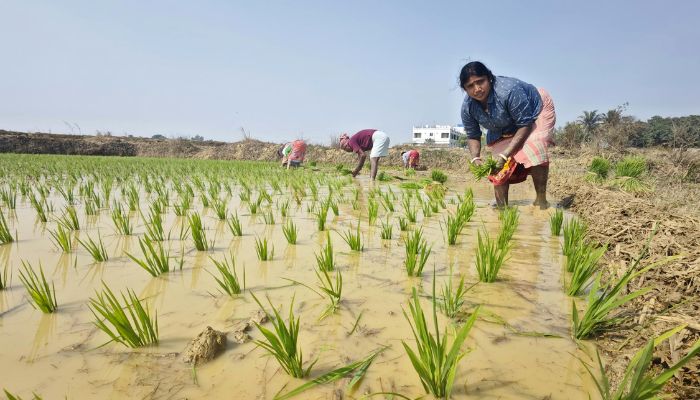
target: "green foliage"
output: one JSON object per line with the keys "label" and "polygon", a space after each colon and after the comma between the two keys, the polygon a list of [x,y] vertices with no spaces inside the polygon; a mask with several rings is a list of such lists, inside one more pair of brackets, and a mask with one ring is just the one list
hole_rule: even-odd
{"label": "green foliage", "polygon": [[567,256],[573,252],[578,244],[582,242],[585,236],[587,228],[585,224],[577,218],[572,218],[564,224],[563,229],[564,237],[564,241],[562,247],[563,254]]}
{"label": "green foliage", "polygon": [[519,210],[515,207],[506,207],[499,212],[499,218],[501,221],[501,230],[497,240],[499,248],[504,248],[508,246],[512,237],[514,233],[517,228],[519,220]]}
{"label": "green foliage", "polygon": [[469,167],[475,179],[478,181],[482,179],[492,173],[495,168],[496,168],[497,162],[490,154],[483,162],[481,165],[473,164],[475,163],[470,163]]}
{"label": "green foliage", "polygon": [[103,262],[108,260],[108,255],[98,231],[98,240],[96,243],[92,238],[88,237],[87,241],[83,241],[78,238],[78,241],[90,254],[95,262]]}
{"label": "green foliage", "polygon": [[364,248],[362,241],[360,230],[360,222],[359,220],[355,232],[353,232],[352,223],[350,228],[345,232],[341,233],[341,235],[346,242],[349,246],[351,250],[358,251],[362,251]]}
{"label": "green foliage", "polygon": [[647,163],[645,158],[640,156],[628,156],[618,162],[615,166],[615,172],[617,177],[626,177],[639,178],[646,172],[647,168]]}
{"label": "green foliage", "polygon": [[563,209],[556,209],[550,217],[550,231],[553,236],[560,236],[564,217]]}
{"label": "green foliage", "polygon": [[169,251],[166,251],[163,246],[163,242],[158,242],[154,241],[147,236],[142,237],[144,238],[139,238],[139,245],[142,251],[144,259],[139,259],[127,252],[127,256],[150,274],[155,277],[161,274],[170,272],[171,270]]}
{"label": "green foliage", "polygon": [[11,279],[11,274],[7,273],[11,271],[10,270],[9,264],[6,264],[3,269],[3,273],[0,273],[0,290],[4,290],[9,287]]}
{"label": "green foliage", "polygon": [[384,182],[387,182],[392,180],[392,177],[385,172],[386,171],[382,171],[377,174],[377,180]]}
{"label": "green foliage", "polygon": [[591,179],[596,182],[601,182],[607,179],[611,166],[610,160],[600,157],[594,157],[588,169]]}
{"label": "green foliage", "polygon": [[417,277],[421,276],[428,258],[432,251],[432,246],[428,246],[423,234],[422,228],[419,229],[407,234],[405,241],[405,248],[406,256],[404,263],[408,276],[413,276]]}
{"label": "green foliage", "polygon": [[55,231],[49,230],[49,234],[51,235],[53,243],[61,250],[66,253],[70,253],[73,249],[73,237],[71,231],[64,229],[63,224],[58,224]]}
{"label": "green foliage", "polygon": [[318,284],[319,289],[325,294],[329,302],[328,306],[318,319],[321,320],[337,311],[342,297],[342,287],[343,283],[341,271],[335,271],[335,278],[332,280],[329,274],[329,270],[319,268],[319,270],[314,270],[319,283]]}
{"label": "green foliage", "polygon": [[326,237],[326,243],[321,252],[315,255],[319,271],[333,271],[335,268],[333,247],[329,232],[327,232]]}
{"label": "green foliage", "polygon": [[369,199],[368,204],[368,221],[369,225],[373,225],[376,221],[378,215],[378,211],[379,205],[377,201],[373,199]]}
{"label": "green foliage", "polygon": [[259,239],[261,238],[256,237],[255,241],[256,241],[255,247],[257,256],[260,261],[267,261],[271,260],[274,256],[274,246],[269,245],[267,238]]}
{"label": "green foliage", "polygon": [[96,298],[89,298],[89,307],[96,320],[94,324],[111,338],[110,340],[132,348],[154,345],[158,345],[159,337],[157,314],[151,315],[150,311],[142,303],[138,298],[133,290],[127,288],[127,297],[121,292],[122,304],[108,286],[103,283],[104,287],[102,292],[96,292]]}
{"label": "green foliage", "polygon": [[22,261],[22,267],[19,278],[30,296],[32,307],[37,308],[44,313],[54,313],[58,308],[57,304],[55,286],[53,283],[49,284],[44,275],[43,268],[39,265],[40,275],[37,274],[28,262]]}
{"label": "green foliage", "polygon": [[575,249],[567,258],[567,269],[571,274],[569,282],[566,288],[568,296],[578,296],[582,294],[589,285],[591,279],[598,269],[598,263],[600,259],[606,252],[608,246],[598,247],[585,243],[580,243]]}
{"label": "green foliage", "polygon": [[492,240],[484,229],[483,236],[481,231],[478,232],[478,238],[476,254],[476,268],[480,281],[490,283],[495,281],[499,272],[507,257],[509,249],[508,245],[501,247],[497,240]]}
{"label": "green foliage", "polygon": [[115,204],[112,211],[111,216],[113,222],[117,231],[121,235],[131,235],[133,232],[133,228],[130,221],[129,216],[124,212],[120,204]]}
{"label": "green foliage", "polygon": [[59,218],[57,222],[62,225],[69,230],[79,230],[80,226],[78,218],[76,209],[72,206],[67,206],[64,211],[64,214]]}
{"label": "green foliage", "polygon": [[[441,289],[441,295],[440,299],[435,299],[438,303],[439,308],[448,318],[455,318],[458,314],[464,304],[464,297],[466,293],[473,285],[468,288],[465,285],[464,280],[464,276],[461,277],[459,282],[455,288],[453,281],[453,265],[450,265],[450,271],[448,279],[446,283],[444,283]],[[433,277],[435,280],[435,271]]]}
{"label": "green foliage", "polygon": [[287,221],[287,222],[282,228],[283,233],[286,239],[289,244],[296,244],[297,242],[297,228],[293,221],[291,219]]}
{"label": "green foliage", "polygon": [[392,239],[393,233],[393,226],[388,217],[386,221],[381,221],[381,239],[388,240]]}
{"label": "green foliage", "polygon": [[231,214],[230,218],[231,219],[227,220],[227,224],[233,236],[243,236],[241,223],[237,213],[235,214]]}
{"label": "green foliage", "polygon": [[436,182],[442,183],[446,182],[448,178],[446,174],[441,170],[437,169],[435,169],[431,171],[431,179]]}
{"label": "green foliage", "polygon": [[214,264],[218,272],[219,276],[211,274],[212,275],[223,292],[231,296],[240,295],[245,288],[245,267],[243,270],[242,282],[239,278],[236,271],[234,258],[232,251],[228,259],[225,255],[222,261],[218,261],[211,257],[210,258]]}
{"label": "green foliage", "polygon": [[206,251],[213,247],[213,239],[211,243],[207,241],[206,232],[206,228],[203,226],[200,215],[196,212],[192,212],[188,217],[188,222],[190,230],[195,247],[199,251]]}

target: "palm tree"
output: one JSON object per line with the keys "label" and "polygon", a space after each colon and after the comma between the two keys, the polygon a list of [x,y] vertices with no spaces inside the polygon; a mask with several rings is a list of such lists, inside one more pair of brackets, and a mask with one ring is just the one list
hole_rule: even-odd
{"label": "palm tree", "polygon": [[593,110],[591,111],[583,111],[582,115],[578,117],[577,121],[583,126],[587,138],[591,138],[596,128],[604,119],[606,115],[598,113],[598,110]]}

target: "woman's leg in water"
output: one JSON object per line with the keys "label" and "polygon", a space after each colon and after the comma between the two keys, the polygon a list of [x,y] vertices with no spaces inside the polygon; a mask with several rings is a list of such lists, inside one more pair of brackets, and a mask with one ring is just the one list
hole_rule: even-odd
{"label": "woman's leg in water", "polygon": [[548,177],[549,166],[547,165],[544,166],[541,165],[537,166],[533,166],[530,171],[533,181],[534,186],[536,193],[536,198],[532,205],[538,206],[542,209],[547,209],[549,206],[546,196],[546,192]]}
{"label": "woman's leg in water", "polygon": [[506,183],[498,186],[494,186],[494,190],[497,208],[503,208],[508,206],[508,199],[509,185],[510,184]]}

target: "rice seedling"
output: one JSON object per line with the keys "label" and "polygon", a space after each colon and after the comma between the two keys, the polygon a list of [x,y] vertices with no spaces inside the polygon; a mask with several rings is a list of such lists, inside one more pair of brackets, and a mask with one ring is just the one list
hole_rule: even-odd
{"label": "rice seedling", "polygon": [[427,242],[423,237],[423,232],[421,227],[420,229],[408,234],[405,240],[405,248],[406,256],[404,263],[408,276],[413,276],[417,277],[421,276],[428,258],[432,251],[432,246],[428,247]]}
{"label": "rice seedling", "polygon": [[499,218],[501,221],[501,230],[498,237],[497,241],[500,248],[505,248],[509,243],[517,227],[519,219],[519,211],[514,207],[506,207],[499,212]]}
{"label": "rice seedling", "polygon": [[379,205],[376,200],[372,199],[371,198],[368,202],[368,221],[369,225],[373,225],[376,221],[378,214],[378,209]]}
{"label": "rice seedling", "polygon": [[447,241],[448,245],[455,245],[458,236],[462,231],[465,225],[464,219],[450,215],[448,215],[445,221],[445,224],[447,232]]}
{"label": "rice seedling", "polygon": [[[440,299],[433,299],[438,302],[438,308],[449,318],[455,318],[461,310],[464,303],[464,297],[468,290],[470,290],[474,285],[467,288],[464,282],[464,275],[460,279],[459,283],[455,288],[453,281],[453,265],[450,265],[450,271],[448,279],[446,283],[444,283],[441,289],[441,295]],[[435,271],[433,274],[433,279],[435,279]]]}
{"label": "rice seedling", "polygon": [[263,219],[266,225],[274,225],[275,223],[274,215],[273,215],[272,211],[267,211],[267,212],[263,214]]}
{"label": "rice seedling", "polygon": [[[286,217],[288,216],[289,204],[289,200],[286,200],[285,202],[281,204],[279,208],[280,214],[282,217]],[[337,204],[335,207],[336,211],[337,209]]]}
{"label": "rice seedling", "polygon": [[53,242],[58,249],[66,253],[70,253],[73,249],[73,239],[71,231],[64,229],[63,225],[58,224],[56,230],[54,231],[49,230]]}
{"label": "rice seedling", "polygon": [[242,226],[239,218],[237,213],[235,214],[231,214],[230,219],[227,220],[227,224],[233,236],[242,236]]}
{"label": "rice seedling", "polygon": [[577,218],[572,218],[563,225],[563,233],[564,239],[562,247],[563,254],[567,256],[573,252],[578,244],[582,242],[585,236],[586,232],[586,225],[581,221]]}
{"label": "rice seedling", "polygon": [[392,180],[392,177],[385,172],[386,171],[382,171],[378,174],[377,175],[377,180],[381,182],[387,182]]}
{"label": "rice seedling", "polygon": [[332,280],[329,273],[329,270],[324,269],[314,270],[319,282],[317,287],[324,293],[329,301],[329,305],[328,306],[319,317],[319,321],[332,314],[337,310],[340,304],[342,293],[342,287],[343,283],[341,271],[335,271],[335,279]]}
{"label": "rice seedling", "polygon": [[600,353],[596,350],[598,369],[600,377],[596,376],[587,365],[583,364],[595,382],[597,390],[603,400],[651,400],[663,398],[659,394],[665,385],[683,366],[700,353],[700,341],[696,341],[685,356],[681,358],[674,364],[657,375],[652,369],[654,348],[686,327],[682,325],[668,331],[656,338],[651,339],[632,357],[616,390],[611,387],[610,380],[605,373],[605,368],[600,357]]}
{"label": "rice seedling", "polygon": [[297,232],[298,234],[297,228],[293,221],[291,219],[287,221],[287,222],[282,228],[283,233],[288,243],[293,245],[296,244],[297,240]]}
{"label": "rice seedling", "polygon": [[[3,389],[4,392],[7,397],[7,400],[23,400],[20,396],[12,394],[12,393],[5,389]],[[43,400],[43,398],[35,393],[33,391],[32,396],[32,400]]]}
{"label": "rice seedling", "polygon": [[72,230],[79,230],[80,226],[78,218],[76,209],[72,206],[67,206],[64,211],[63,215],[56,221],[67,229]]}
{"label": "rice seedling", "polygon": [[165,235],[163,225],[162,216],[157,210],[152,208],[149,212],[148,219],[141,214],[146,230],[146,234],[151,240],[156,241],[165,241]]}
{"label": "rice seedling", "polygon": [[556,209],[554,213],[550,217],[550,231],[553,236],[560,236],[563,222],[564,215],[562,209]]}
{"label": "rice seedling", "polygon": [[0,244],[5,244],[10,243],[15,241],[15,238],[10,231],[9,227],[6,221],[4,214],[0,208]]}
{"label": "rice seedling", "polygon": [[217,197],[215,197],[214,199],[213,197],[211,204],[215,211],[215,213],[219,219],[220,220],[225,220],[227,216],[228,211],[227,202]]}
{"label": "rice seedling", "polygon": [[351,202],[351,206],[353,210],[357,211],[359,208],[359,201],[357,200],[352,200]]}
{"label": "rice seedling", "polygon": [[111,213],[111,217],[117,231],[121,235],[131,235],[133,232],[133,228],[130,221],[129,216],[124,212],[120,204],[115,204]]}
{"label": "rice seedling", "polygon": [[382,221],[381,224],[381,239],[388,240],[392,239],[393,229],[393,225],[390,221],[388,217],[387,217],[386,221]]}
{"label": "rice seedling", "polygon": [[68,205],[74,205],[75,203],[75,193],[74,193],[72,185],[67,185],[63,186],[59,186],[56,188],[62,196]]}
{"label": "rice seedling", "polygon": [[[612,313],[624,304],[648,292],[651,288],[647,287],[625,294],[625,289],[631,280],[645,273],[650,269],[678,258],[679,257],[670,257],[641,269],[638,268],[642,257],[646,254],[647,246],[620,278],[614,283],[601,284],[602,272],[598,273],[589,291],[587,298],[587,307],[583,315],[579,316],[575,301],[572,301],[572,335],[577,339],[585,339],[597,333],[613,328],[625,318],[619,313]],[[654,228],[652,236],[656,233]]]}
{"label": "rice seedling", "polygon": [[258,200],[254,202],[250,202],[248,205],[249,211],[251,215],[253,215],[257,214],[258,211],[260,206],[261,200],[259,197]]}
{"label": "rice seedling", "polygon": [[170,258],[169,252],[164,249],[162,242],[158,242],[151,240],[147,235],[142,238],[139,238],[139,245],[142,251],[144,259],[139,259],[127,252],[127,256],[154,277],[171,271]]}
{"label": "rice seedling", "polygon": [[3,269],[3,271],[0,275],[0,290],[4,290],[10,286],[11,276],[11,274],[7,274],[10,272],[9,264],[6,264]]}
{"label": "rice seedling", "polygon": [[428,218],[432,216],[433,212],[431,207],[430,202],[426,202],[422,203],[422,209],[424,217],[424,218]]}
{"label": "rice seedling", "polygon": [[333,271],[335,268],[333,247],[332,242],[330,237],[330,233],[327,232],[326,239],[326,244],[322,249],[320,253],[314,254],[317,262],[318,269],[322,271]]}
{"label": "rice seedling", "polygon": [[475,213],[476,207],[475,203],[473,199],[473,194],[470,196],[466,196],[464,200],[460,202],[456,212],[457,218],[461,220],[465,224],[469,222]]}
{"label": "rice seedling", "polygon": [[94,216],[98,214],[98,207],[95,202],[91,199],[87,199],[85,203],[85,212],[86,216]]}
{"label": "rice seedling", "polygon": [[200,215],[196,212],[192,212],[188,217],[188,223],[190,228],[190,232],[196,249],[199,251],[206,251],[210,249],[214,245],[214,241],[208,242],[206,235],[206,229],[203,225]]}
{"label": "rice seedling", "polygon": [[44,313],[52,313],[58,309],[57,304],[55,286],[52,281],[51,285],[47,282],[41,263],[39,266],[40,275],[37,274],[28,262],[22,261],[19,278],[27,291],[31,299],[30,303],[32,307],[37,308]]}
{"label": "rice seedling", "polygon": [[407,220],[412,223],[416,223],[417,219],[417,210],[414,205],[410,205],[409,207],[404,209],[405,215]]}
{"label": "rice seedling", "polygon": [[16,203],[17,193],[15,189],[14,185],[7,185],[9,186],[0,188],[0,197],[5,205],[10,209],[16,209]]}
{"label": "rice seedling", "polygon": [[[410,316],[403,310],[404,315],[410,325],[416,344],[416,351],[410,348],[405,341],[401,341],[405,350],[426,392],[438,398],[450,398],[452,388],[458,364],[464,354],[460,350],[474,323],[479,313],[478,306],[462,327],[457,330],[450,346],[447,341],[447,326],[441,336],[437,320],[436,302],[434,300],[432,313],[434,326],[434,334],[430,332],[416,289],[413,287],[411,300],[409,304]],[[433,299],[435,296],[435,285],[433,281]]]}
{"label": "rice seedling", "polygon": [[256,340],[255,343],[266,351],[276,359],[284,371],[291,376],[297,378],[302,378],[308,375],[316,361],[312,362],[305,370],[303,367],[303,358],[302,351],[298,343],[300,322],[299,316],[295,318],[293,310],[294,298],[290,303],[288,322],[287,326],[278,310],[274,307],[268,297],[268,302],[274,314],[270,315],[254,294],[251,293],[256,302],[267,315],[271,322],[274,330],[269,330],[256,322],[256,326],[263,335],[265,340]]}
{"label": "rice seedling", "polygon": [[47,222],[48,218],[47,217],[47,206],[45,198],[37,198],[37,194],[31,191],[30,201],[32,206],[36,212],[38,217],[41,222]]}
{"label": "rice seedling", "polygon": [[127,289],[127,295],[121,294],[122,304],[107,285],[103,282],[104,289],[100,292],[95,291],[96,297],[90,298],[88,306],[95,318],[94,324],[109,336],[111,340],[131,348],[155,345],[159,343],[159,335],[157,313],[151,314],[150,310],[142,302],[131,289]]}
{"label": "rice seedling", "polygon": [[339,210],[338,203],[335,201],[329,201],[330,207],[334,215],[335,216],[339,216]]}
{"label": "rice seedling", "polygon": [[269,245],[267,238],[261,239],[260,240],[257,236],[255,240],[256,242],[255,247],[257,256],[260,261],[265,261],[272,260],[274,253],[274,246]]}
{"label": "rice seedling", "polygon": [[95,262],[103,262],[108,260],[108,255],[98,231],[98,241],[96,242],[88,236],[87,241],[83,241],[78,238],[78,241],[88,252],[92,257]]}
{"label": "rice seedling", "polygon": [[130,211],[137,211],[139,208],[139,194],[138,190],[134,185],[130,185],[126,192],[126,195],[128,207]]}
{"label": "rice seedling", "polygon": [[316,217],[317,227],[318,231],[324,231],[326,228],[326,223],[329,206],[328,202],[323,202],[320,206],[318,212],[314,213]]}
{"label": "rice seedling", "polygon": [[625,177],[640,178],[647,170],[647,163],[645,158],[640,156],[630,156],[624,158],[615,165],[615,175],[618,177]]}
{"label": "rice seedling", "polygon": [[438,169],[435,169],[431,171],[431,179],[436,182],[443,183],[447,182],[447,174],[446,174],[442,171]]}
{"label": "rice seedling", "polygon": [[573,252],[567,258],[567,269],[572,273],[566,289],[568,296],[577,296],[582,294],[589,285],[589,282],[598,269],[598,262],[607,250],[607,246],[598,247],[584,243],[580,243]]}
{"label": "rice seedling", "polygon": [[223,292],[230,296],[239,295],[245,288],[245,267],[243,270],[242,282],[239,278],[236,269],[233,254],[231,251],[229,259],[225,255],[222,261],[218,261],[211,257],[210,258],[217,269],[219,276],[212,275]]}
{"label": "rice seedling", "polygon": [[591,181],[600,183],[607,179],[611,166],[610,161],[604,158],[600,157],[594,157],[588,169],[589,174],[587,175],[587,179],[591,180]]}
{"label": "rice seedling", "polygon": [[362,251],[364,248],[360,231],[360,221],[358,220],[357,227],[353,233],[352,223],[350,228],[345,232],[341,233],[341,235],[348,245],[352,251]]}
{"label": "rice seedling", "polygon": [[482,236],[482,231],[478,231],[478,238],[476,254],[476,267],[480,282],[490,283],[495,281],[499,272],[507,257],[509,248],[506,244],[503,248],[499,245],[498,240],[494,240],[489,237],[488,233],[484,230]]}
{"label": "rice seedling", "polygon": [[398,217],[399,227],[400,227],[400,231],[407,231],[409,226],[408,220],[402,217]]}
{"label": "rice seedling", "polygon": [[492,173],[496,166],[497,162],[490,154],[483,162],[481,165],[477,165],[470,162],[470,170],[477,182]]}

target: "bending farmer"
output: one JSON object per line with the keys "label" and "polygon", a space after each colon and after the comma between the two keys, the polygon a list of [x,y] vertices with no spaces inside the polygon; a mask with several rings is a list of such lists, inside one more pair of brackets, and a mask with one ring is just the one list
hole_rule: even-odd
{"label": "bending farmer", "polygon": [[342,134],[339,140],[340,144],[340,148],[348,152],[355,152],[358,156],[358,164],[352,173],[354,178],[360,171],[363,166],[369,152],[371,167],[371,179],[375,180],[377,173],[379,162],[379,157],[387,157],[390,141],[388,136],[385,132],[374,129],[366,129],[355,133],[351,138],[346,134]]}
{"label": "bending farmer", "polygon": [[304,140],[296,140],[286,144],[278,150],[278,154],[282,159],[282,167],[286,166],[288,170],[291,167],[299,167],[304,160],[307,145]]}
{"label": "bending farmer", "polygon": [[403,162],[404,168],[417,168],[419,162],[420,156],[418,151],[414,149],[406,151],[401,153],[402,160]]}
{"label": "bending farmer", "polygon": [[498,161],[496,169],[497,174],[488,177],[494,185],[496,202],[499,207],[507,206],[509,185],[525,181],[528,175],[532,175],[536,198],[533,204],[543,209],[547,208],[546,190],[549,166],[548,146],[554,145],[553,138],[556,117],[553,101],[545,90],[514,78],[493,75],[483,63],[474,61],[465,65],[460,72],[460,86],[467,93],[462,106],[461,115],[468,139],[468,147],[474,164],[481,165],[481,131],[479,125],[487,129],[486,144]]}

